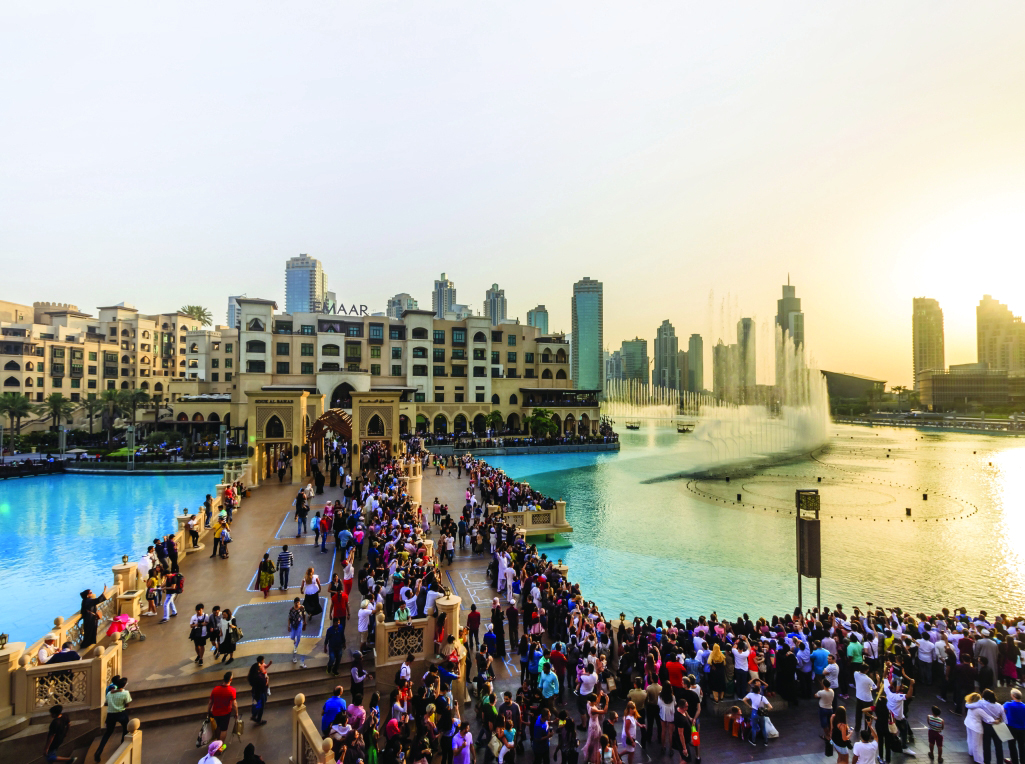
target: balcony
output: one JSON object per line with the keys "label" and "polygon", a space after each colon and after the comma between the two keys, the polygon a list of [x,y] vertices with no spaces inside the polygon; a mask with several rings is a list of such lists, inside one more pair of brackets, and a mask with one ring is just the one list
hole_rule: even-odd
{"label": "balcony", "polygon": [[70,376],[80,378],[84,376],[84,366],[82,365],[72,364],[70,367]]}

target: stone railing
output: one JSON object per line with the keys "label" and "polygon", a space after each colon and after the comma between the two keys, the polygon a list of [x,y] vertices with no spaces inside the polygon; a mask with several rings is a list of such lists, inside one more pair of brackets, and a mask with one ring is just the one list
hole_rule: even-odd
{"label": "stone railing", "polygon": [[332,742],[330,738],[322,738],[319,727],[310,716],[305,705],[305,696],[300,693],[295,696],[292,712],[292,754],[289,761],[293,764],[335,764],[335,758],[332,751]]}
{"label": "stone railing", "polygon": [[430,617],[421,617],[402,622],[394,621],[386,622],[384,612],[377,612],[376,617],[376,667],[401,664],[410,652],[418,662],[434,656],[435,619]]}
{"label": "stone railing", "polygon": [[142,751],[142,735],[139,718],[129,719],[128,728],[128,733],[118,748],[105,760],[105,764],[142,764],[143,760]]}
{"label": "stone railing", "polygon": [[[522,529],[527,536],[534,535],[544,535],[549,536],[555,533],[567,533],[573,530],[566,520],[565,515],[566,502],[557,500],[555,510],[523,510],[501,513],[502,519],[518,528]],[[488,505],[488,515],[501,512],[501,508],[495,505]]]}
{"label": "stone railing", "polygon": [[29,654],[21,654],[17,669],[11,673],[11,700],[14,714],[27,716],[48,711],[54,704],[60,704],[68,711],[100,709],[100,725],[105,719],[104,691],[111,679],[122,672],[122,650],[120,641],[106,647],[98,645],[89,649],[81,660],[51,665],[31,665]]}

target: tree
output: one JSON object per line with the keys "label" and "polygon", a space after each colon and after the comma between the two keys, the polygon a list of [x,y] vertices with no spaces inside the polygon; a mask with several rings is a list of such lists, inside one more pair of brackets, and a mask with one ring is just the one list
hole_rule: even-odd
{"label": "tree", "polygon": [[101,400],[105,408],[103,419],[103,425],[107,432],[107,438],[108,448],[112,442],[114,420],[119,413],[122,413],[121,398],[117,390],[109,389],[104,391]]}
{"label": "tree", "polygon": [[89,421],[89,435],[93,434],[94,417],[102,411],[104,407],[104,402],[94,397],[90,397],[82,402],[82,408],[84,409]]}
{"label": "tree", "polygon": [[10,428],[16,435],[20,434],[21,418],[31,415],[33,407],[28,397],[19,393],[13,392],[8,392],[0,395],[0,417],[7,416],[10,421]]}
{"label": "tree", "polygon": [[209,310],[199,305],[184,305],[178,311],[183,314],[205,326],[211,325],[212,321],[212,316]]}
{"label": "tree", "polygon": [[36,413],[50,417],[54,427],[59,426],[62,419],[66,420],[70,423],[74,411],[76,407],[72,401],[61,393],[54,393],[47,395],[43,402],[35,406]]}
{"label": "tree", "polygon": [[496,411],[493,411],[485,416],[485,423],[487,427],[496,430],[500,429],[503,424],[503,418],[500,412]]}
{"label": "tree", "polygon": [[537,437],[546,437],[558,433],[559,427],[553,419],[554,413],[550,410],[542,408],[534,408],[529,416],[524,418],[524,424],[531,433]]}
{"label": "tree", "polygon": [[898,411],[901,411],[902,409],[901,403],[903,395],[908,391],[908,387],[898,385],[891,387],[891,392],[897,395],[897,399],[898,407]]}
{"label": "tree", "polygon": [[147,404],[150,400],[150,396],[146,391],[137,389],[118,390],[118,397],[121,409],[124,415],[128,417],[130,424],[134,426],[136,422],[137,413],[137,409]]}

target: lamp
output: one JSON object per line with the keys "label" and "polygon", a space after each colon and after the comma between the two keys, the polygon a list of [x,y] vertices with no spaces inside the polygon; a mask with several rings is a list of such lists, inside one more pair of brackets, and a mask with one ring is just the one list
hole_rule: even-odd
{"label": "lamp", "polygon": [[8,643],[9,635],[6,633],[0,633],[0,650],[4,649]]}
{"label": "lamp", "polygon": [[122,564],[127,564],[129,560],[129,556],[126,554],[122,556]]}

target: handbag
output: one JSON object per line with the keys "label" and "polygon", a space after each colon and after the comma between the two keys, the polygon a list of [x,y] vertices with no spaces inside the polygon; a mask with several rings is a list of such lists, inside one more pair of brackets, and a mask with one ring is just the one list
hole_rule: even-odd
{"label": "handbag", "polygon": [[242,719],[236,718],[236,721],[234,729],[234,735],[238,737],[241,741],[242,736],[244,732],[244,722]]}
{"label": "handbag", "polygon": [[493,756],[497,758],[503,746],[502,742],[499,738],[497,734],[493,734],[487,748]]}
{"label": "handbag", "polygon": [[834,747],[831,739],[827,738],[825,741],[825,746],[824,755],[828,757],[833,756],[834,752]]}

